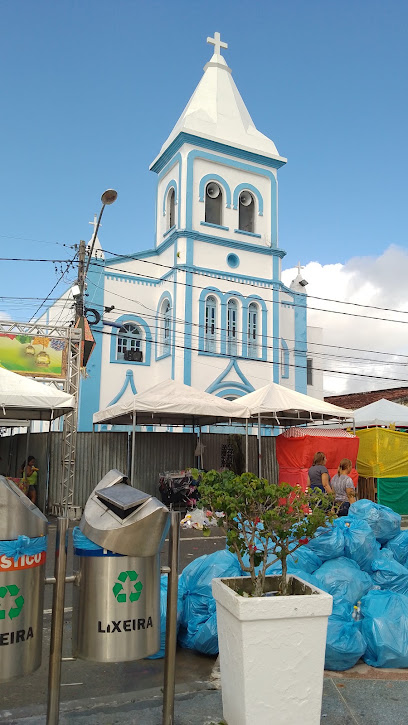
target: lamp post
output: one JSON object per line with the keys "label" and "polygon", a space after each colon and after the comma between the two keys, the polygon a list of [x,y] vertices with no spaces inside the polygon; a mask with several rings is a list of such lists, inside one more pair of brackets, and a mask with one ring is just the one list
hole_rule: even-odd
{"label": "lamp post", "polygon": [[86,246],[85,241],[80,241],[78,257],[78,275],[77,284],[73,287],[77,290],[74,294],[76,311],[76,321],[84,316],[84,299],[86,283],[86,279],[99,228],[103,213],[106,205],[110,205],[115,202],[117,198],[117,194],[116,190],[108,189],[101,196],[102,205],[93,235],[88,258],[85,266]]}
{"label": "lamp post", "polygon": [[101,197],[102,205],[97,222],[94,233],[86,267],[84,277],[85,277],[84,282],[86,278],[90,263],[101,220],[104,210],[106,205],[112,205],[116,200],[118,195],[115,189],[108,189],[103,193]]}

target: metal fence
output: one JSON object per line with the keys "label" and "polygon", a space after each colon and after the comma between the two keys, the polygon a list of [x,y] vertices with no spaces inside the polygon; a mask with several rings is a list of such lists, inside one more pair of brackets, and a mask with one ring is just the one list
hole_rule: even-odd
{"label": "metal fence", "polygon": [[[75,476],[74,505],[83,507],[96,484],[110,469],[115,468],[126,474],[130,473],[131,445],[131,434],[123,432],[78,433]],[[196,435],[191,433],[153,433],[137,432],[135,436],[135,480],[134,485],[152,495],[158,495],[158,478],[162,471],[180,470],[195,465]],[[62,432],[31,433],[29,444],[29,454],[36,457],[39,469],[38,504],[44,510],[47,499],[49,504],[60,502],[60,493],[62,466]],[[26,433],[0,439],[0,473],[19,478],[21,466],[26,456]],[[222,447],[229,441],[226,434],[202,434],[201,441],[204,447],[203,456],[203,465],[206,470],[220,468],[222,464]],[[270,480],[276,480],[278,473],[275,438],[266,436],[262,441],[262,474]],[[249,435],[249,470],[254,472],[258,470],[257,438]],[[245,436],[240,436],[242,451],[245,455]],[[46,487],[47,478],[49,482],[48,497]],[[49,476],[47,476],[47,464],[49,460]]]}

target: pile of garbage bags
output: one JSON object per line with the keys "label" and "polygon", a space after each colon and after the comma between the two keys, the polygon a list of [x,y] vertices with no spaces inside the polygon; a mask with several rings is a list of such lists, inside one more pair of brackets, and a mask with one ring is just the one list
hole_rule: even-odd
{"label": "pile of garbage bags", "polygon": [[[328,622],[325,667],[330,670],[345,670],[354,666],[361,657],[369,665],[377,667],[408,667],[408,531],[401,531],[401,516],[389,508],[367,500],[360,500],[350,506],[348,515],[317,531],[315,537],[297,549],[288,557],[288,571],[333,595],[333,610]],[[211,588],[212,579],[218,577],[234,577],[244,575],[236,556],[226,549],[194,560],[184,569],[179,579],[178,620],[178,641],[181,646],[207,654],[218,654],[216,607]],[[162,580],[162,650],[157,656],[163,656],[167,589]],[[268,574],[278,574],[281,570],[280,562],[272,559]]]}

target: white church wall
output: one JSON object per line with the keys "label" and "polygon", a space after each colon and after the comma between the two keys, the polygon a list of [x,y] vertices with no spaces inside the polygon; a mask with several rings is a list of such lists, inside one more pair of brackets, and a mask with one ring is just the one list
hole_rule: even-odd
{"label": "white church wall", "polygon": [[321,356],[323,337],[323,329],[319,327],[315,327],[307,326],[307,333],[308,344],[307,349],[307,358],[311,360],[311,372],[312,384],[307,384],[307,394],[320,399],[324,400],[324,374],[322,370],[325,366],[324,361]]}
{"label": "white church wall", "polygon": [[[272,280],[273,272],[273,260],[272,255],[262,254],[257,254],[250,250],[244,250],[231,247],[214,244],[210,244],[205,242],[195,241],[194,246],[194,263],[197,267],[230,273],[235,276],[257,277],[261,279]],[[253,294],[259,294],[259,288],[251,287]],[[208,277],[209,283],[212,281]],[[248,287],[252,284],[249,282]]]}

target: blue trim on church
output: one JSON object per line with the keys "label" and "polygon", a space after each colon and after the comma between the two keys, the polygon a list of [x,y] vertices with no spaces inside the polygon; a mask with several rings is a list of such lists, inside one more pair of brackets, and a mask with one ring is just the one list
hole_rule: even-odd
{"label": "blue trim on church", "polygon": [[[92,431],[93,421],[93,413],[99,411],[100,401],[100,386],[102,366],[102,340],[103,322],[101,321],[91,329],[94,335],[96,343],[94,349],[87,366],[87,377],[81,380],[80,385],[78,415],[78,429],[82,431]],[[93,307],[99,310],[103,310],[104,302],[104,261],[92,258],[89,267],[87,275],[88,285],[88,293],[87,306],[91,308]]]}
{"label": "blue trim on church", "polygon": [[283,157],[273,158],[218,142],[207,139],[191,134],[185,132],[181,132],[161,155],[154,161],[150,167],[151,170],[157,173],[161,171],[178,150],[186,143],[198,147],[209,149],[220,153],[239,158],[273,168],[278,169],[282,167],[287,161]]}
{"label": "blue trim on church", "polygon": [[215,173],[209,173],[204,176],[200,179],[199,186],[199,201],[204,203],[204,199],[205,189],[208,182],[215,181],[223,188],[221,189],[224,191],[226,202],[226,208],[231,208],[231,190],[227,182],[224,178],[219,175]]}
{"label": "blue trim on church", "polygon": [[261,194],[256,187],[249,183],[241,183],[234,189],[233,198],[233,209],[237,210],[238,206],[238,202],[240,193],[244,190],[249,190],[257,198],[258,204],[258,215],[261,216],[263,215],[263,199]]}

